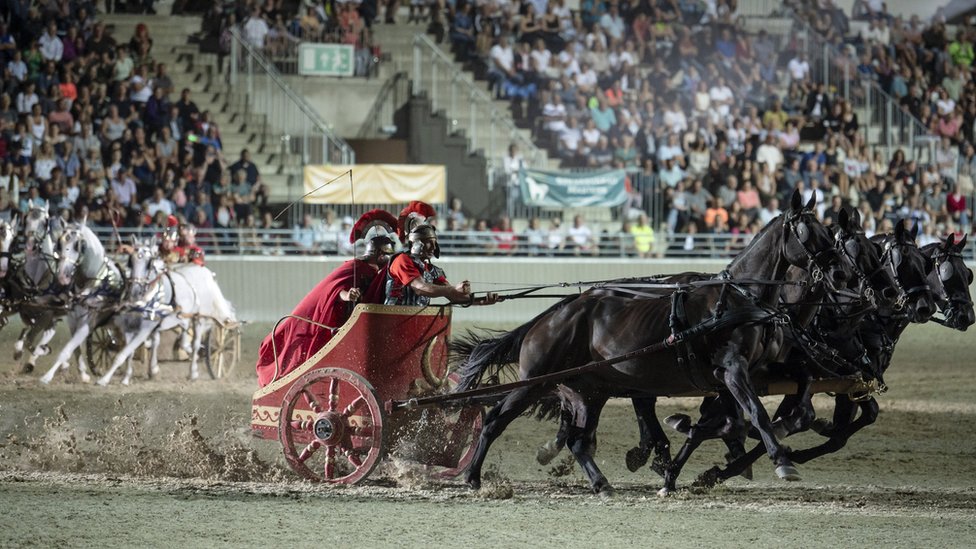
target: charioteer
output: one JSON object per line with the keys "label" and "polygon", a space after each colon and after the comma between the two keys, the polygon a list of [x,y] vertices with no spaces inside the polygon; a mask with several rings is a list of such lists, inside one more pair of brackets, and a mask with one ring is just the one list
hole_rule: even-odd
{"label": "charioteer", "polygon": [[[388,212],[377,209],[365,213],[354,226],[349,237],[359,255],[345,262],[319,283],[293,310],[290,318],[286,319],[262,342],[256,367],[259,385],[263,386],[295,369],[326,345],[337,329],[349,319],[356,302],[375,303],[381,302],[364,297],[380,270],[385,267],[394,251],[396,219]],[[276,366],[275,351],[278,359]]]}
{"label": "charioteer", "polygon": [[[400,214],[397,227],[399,236],[407,251],[394,256],[382,282],[384,303],[388,305],[405,305],[428,306],[431,298],[443,297],[456,304],[469,305],[490,305],[503,300],[496,293],[488,293],[482,297],[475,298],[470,288],[470,282],[465,280],[455,285],[449,283],[444,270],[433,264],[430,259],[440,257],[436,229],[432,223],[436,213],[431,206],[422,202],[416,201],[410,203]],[[379,293],[373,288],[370,295]]]}

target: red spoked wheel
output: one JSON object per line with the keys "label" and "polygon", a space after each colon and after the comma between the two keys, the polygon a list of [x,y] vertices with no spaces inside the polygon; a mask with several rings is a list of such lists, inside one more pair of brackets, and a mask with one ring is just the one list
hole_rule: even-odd
{"label": "red spoked wheel", "polygon": [[304,477],[316,482],[355,484],[372,472],[381,457],[385,414],[372,385],[360,375],[345,369],[328,368],[313,371],[296,380],[284,397],[279,422],[279,437],[286,459],[293,470]]}

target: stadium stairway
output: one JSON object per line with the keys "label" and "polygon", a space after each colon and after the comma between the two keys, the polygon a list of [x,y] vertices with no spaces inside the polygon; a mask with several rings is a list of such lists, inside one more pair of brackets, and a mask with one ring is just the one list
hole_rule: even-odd
{"label": "stadium stairway", "polygon": [[174,92],[169,96],[172,102],[179,100],[181,89],[188,88],[191,92],[191,98],[202,112],[208,110],[220,129],[224,154],[228,164],[236,162],[242,149],[248,149],[264,181],[270,189],[272,202],[287,202],[289,177],[278,149],[276,138],[264,130],[264,116],[246,112],[242,103],[235,101],[222,75],[218,73],[217,54],[200,52],[199,45],[189,41],[190,36],[201,29],[201,16],[100,14],[99,19],[111,29],[113,38],[120,44],[129,42],[137,24],[145,23],[153,40],[152,56],[155,60],[166,64],[168,73],[174,84]]}
{"label": "stadium stairway", "polygon": [[[449,112],[449,105],[434,114],[443,115],[455,129],[455,133],[466,136],[469,140],[469,152],[474,153],[480,152],[493,161],[494,165],[501,166],[508,147],[508,138],[501,132],[501,137],[496,133],[494,151],[493,155],[484,145],[491,142],[491,124],[487,115],[479,111],[476,122],[472,123],[468,102],[459,100],[456,112]],[[374,27],[374,35],[382,50],[391,54],[389,63],[396,70],[402,70],[410,73],[413,79],[413,46],[414,36],[427,30],[425,25],[404,23],[390,24],[377,23]],[[438,97],[451,97],[452,76],[441,70],[436,81]],[[551,159],[543,149],[540,166],[550,169],[559,169],[559,159]],[[498,111],[511,120],[511,108],[508,101],[494,100],[494,104]],[[470,145],[471,130],[472,126],[476,127],[478,150],[474,150]],[[446,55],[453,59],[449,41],[445,39],[439,46]],[[463,64],[455,62],[453,66],[474,81],[474,74],[464,68]],[[528,139],[533,139],[530,130],[520,128],[519,132]],[[475,81],[475,84],[487,90],[487,84],[483,81]],[[405,21],[405,15],[399,19]],[[426,75],[429,79],[429,70]]]}

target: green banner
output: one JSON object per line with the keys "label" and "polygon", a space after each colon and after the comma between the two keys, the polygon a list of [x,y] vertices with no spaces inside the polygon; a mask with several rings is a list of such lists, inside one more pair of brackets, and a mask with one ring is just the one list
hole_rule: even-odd
{"label": "green banner", "polygon": [[522,201],[529,206],[553,207],[618,206],[626,201],[626,172],[622,170],[578,173],[554,172],[527,169],[520,172],[520,185]]}

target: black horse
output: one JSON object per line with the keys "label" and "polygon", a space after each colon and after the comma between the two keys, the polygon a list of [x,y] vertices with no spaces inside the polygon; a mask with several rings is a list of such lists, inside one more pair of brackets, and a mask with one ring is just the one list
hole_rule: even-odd
{"label": "black horse", "polygon": [[[640,445],[628,451],[626,462],[630,471],[636,471],[647,462],[653,451],[654,457],[651,468],[665,479],[665,493],[674,490],[677,477],[692,451],[705,439],[723,437],[729,449],[729,460],[745,454],[743,440],[747,427],[734,399],[724,391],[719,398],[709,397],[704,399],[701,407],[702,415],[713,420],[692,425],[689,416],[679,415],[668,417],[669,424],[689,436],[674,461],[671,457],[669,440],[656,416],[656,397],[639,397],[632,399],[639,426]],[[843,209],[839,217],[835,237],[835,246],[848,261],[855,276],[848,286],[866,298],[854,300],[848,307],[868,311],[874,307],[875,299],[883,305],[890,306],[900,297],[893,277],[881,262],[879,247],[871,243],[861,229],[860,217],[855,210]],[[784,292],[784,304],[790,308],[792,329],[802,329],[810,323],[823,300],[834,300],[836,294],[829,278],[815,276],[802,269],[791,267],[787,276],[806,284],[787,287]],[[613,281],[588,290],[586,294],[627,296],[670,295],[667,284],[686,283],[710,279],[716,276],[708,273],[683,273],[671,276]],[[799,356],[804,362],[793,359],[784,360],[791,368],[779,367],[774,374],[796,381],[801,386],[795,401],[805,406],[791,405],[792,414],[780,417],[773,423],[779,437],[802,428],[788,426],[812,420],[814,415],[808,386],[813,379],[805,362],[806,356]],[[537,458],[542,465],[550,462],[565,445],[567,423],[563,422],[556,438],[540,448]],[[793,351],[791,356],[804,353]]]}
{"label": "black horse", "polygon": [[[870,360],[869,369],[883,385],[883,375],[890,364],[895,344],[908,324],[928,322],[938,301],[952,307],[952,312],[946,312],[947,318],[955,317],[959,319],[956,329],[966,329],[965,319],[971,319],[973,312],[968,287],[972,274],[962,261],[958,246],[949,241],[942,245],[936,244],[924,252],[914,244],[917,228],[910,232],[898,223],[894,235],[877,236],[873,240],[884,248],[883,260],[896,276],[900,288],[908,298],[896,308],[882,308],[866,316],[853,326],[843,322],[837,324],[829,337],[832,342],[846,342],[836,346],[849,361]],[[794,462],[801,463],[841,450],[853,434],[874,422],[880,409],[871,394],[848,395],[837,394],[832,421],[819,418],[810,424],[810,428],[829,439],[816,447],[787,453]],[[707,471],[698,479],[698,483],[708,485],[723,481],[745,471],[765,451],[761,443],[747,454],[734,460],[723,469],[716,467]],[[929,281],[937,270],[936,263],[952,263],[952,268],[942,267],[947,280],[935,288],[952,287],[952,301],[947,297],[943,300],[938,295],[949,295],[948,291],[938,290],[935,294]],[[775,415],[784,412],[782,405]]]}
{"label": "black horse", "polygon": [[[592,458],[595,433],[603,406],[610,397],[661,396],[727,389],[748,416],[766,444],[780,478],[795,480],[799,475],[773,434],[771,422],[750,381],[750,372],[777,356],[784,342],[783,314],[776,309],[789,266],[818,271],[842,284],[851,274],[834,246],[833,235],[815,218],[812,201],[804,209],[796,192],[789,210],[766,226],[728,267],[723,284],[700,287],[679,299],[689,327],[677,332],[672,322],[675,301],[582,295],[561,301],[525,325],[503,336],[485,340],[469,348],[456,348],[463,360],[458,391],[466,390],[517,360],[520,378],[524,380],[614,358],[611,364],[562,379],[558,389],[563,416],[572,422],[565,439],[597,493],[612,489]],[[481,486],[481,468],[490,445],[509,423],[558,387],[553,382],[542,382],[511,390],[488,414],[466,480],[474,488]],[[652,355],[641,351],[665,340],[677,343],[686,338],[694,341],[694,357],[680,356],[674,346]]]}

